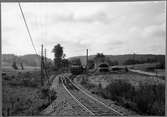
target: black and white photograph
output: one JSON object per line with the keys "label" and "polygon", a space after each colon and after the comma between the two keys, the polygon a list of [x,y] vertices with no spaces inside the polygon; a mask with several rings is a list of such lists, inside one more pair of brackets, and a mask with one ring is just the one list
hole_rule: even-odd
{"label": "black and white photograph", "polygon": [[1,2],[1,48],[2,96],[2,116],[165,116],[165,66],[166,44],[166,0],[162,1],[131,1],[107,2]]}

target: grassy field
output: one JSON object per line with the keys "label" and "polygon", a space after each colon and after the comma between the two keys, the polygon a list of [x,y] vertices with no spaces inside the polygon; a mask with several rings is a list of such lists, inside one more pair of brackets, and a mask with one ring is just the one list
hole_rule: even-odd
{"label": "grassy field", "polygon": [[24,66],[24,70],[21,70],[20,66],[19,68],[18,66],[18,70],[13,69],[12,66],[2,66],[2,71],[7,72],[15,71],[16,73],[16,71],[21,72],[25,72],[30,71],[28,72],[33,71],[39,71],[40,69],[40,67]]}
{"label": "grassy field", "polygon": [[103,98],[110,99],[116,102],[117,104],[130,109],[142,115],[164,115],[165,111],[165,80],[162,80],[155,77],[151,77],[143,75],[128,72],[126,73],[120,73],[100,74],[96,75],[94,74],[86,76],[87,75],[80,75],[76,78],[78,82],[93,93],[97,94]]}
{"label": "grassy field", "polygon": [[114,73],[108,74],[94,75],[90,75],[89,78],[91,83],[98,84],[99,82],[101,83],[103,87],[105,87],[112,82],[117,79],[119,79],[126,80],[132,84],[132,85],[137,86],[141,83],[144,84],[155,84],[160,83],[164,84],[166,82],[163,80],[159,79],[155,77],[152,77],[138,74],[129,72],[127,73],[119,73],[121,74]]}
{"label": "grassy field", "polygon": [[40,73],[39,68],[29,67],[25,67],[25,69],[23,70],[14,70],[10,68],[6,67],[4,69],[3,67],[3,72],[6,73],[2,78],[2,86],[3,106],[2,104],[3,112],[2,110],[4,117],[5,115],[16,116],[20,116],[18,115],[24,116],[39,115],[41,110],[42,110],[45,108],[51,103],[47,95],[49,95],[46,93],[51,93],[46,89],[43,88],[45,87],[41,87]]}
{"label": "grassy field", "polygon": [[[132,68],[138,70],[140,70],[148,72],[156,73],[156,72],[161,75],[165,76],[165,69],[159,69],[155,67],[160,64],[158,63],[143,63],[145,64],[141,64],[129,65],[115,66],[113,67],[125,67]],[[109,68],[112,69],[112,66]]]}

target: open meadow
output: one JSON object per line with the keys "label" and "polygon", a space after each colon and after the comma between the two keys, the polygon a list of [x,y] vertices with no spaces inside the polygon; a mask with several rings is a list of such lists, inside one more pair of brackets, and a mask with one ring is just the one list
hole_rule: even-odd
{"label": "open meadow", "polygon": [[2,111],[4,116],[12,115],[17,116],[24,116],[39,115],[40,111],[44,109],[50,103],[47,96],[43,95],[43,94],[41,91],[41,80],[40,69],[36,67],[25,67],[25,69],[23,70],[15,70],[9,67],[4,67],[6,68],[1,68],[3,69],[2,82],[2,94],[3,100]]}
{"label": "open meadow", "polygon": [[152,73],[156,73],[162,76],[165,76],[165,69],[161,69],[157,67],[159,64],[160,63],[145,63],[143,64],[126,65],[121,65],[111,66],[110,69],[112,69],[112,67],[122,67],[122,68],[126,67],[132,69],[144,71]]}

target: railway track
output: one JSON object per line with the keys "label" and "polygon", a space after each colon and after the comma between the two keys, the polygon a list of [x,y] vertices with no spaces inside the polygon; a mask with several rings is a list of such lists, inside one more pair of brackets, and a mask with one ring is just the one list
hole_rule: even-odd
{"label": "railway track", "polygon": [[[80,106],[86,111],[90,113],[90,115],[99,116],[123,116],[123,114],[108,106],[98,100],[85,92],[74,84],[69,78],[64,75],[62,78],[62,82],[63,86],[67,91]],[[73,75],[72,77],[74,77]]]}

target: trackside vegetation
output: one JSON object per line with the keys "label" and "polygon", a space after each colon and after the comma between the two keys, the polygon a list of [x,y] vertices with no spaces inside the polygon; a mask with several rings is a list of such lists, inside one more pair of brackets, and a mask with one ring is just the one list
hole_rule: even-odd
{"label": "trackside vegetation", "polygon": [[12,74],[7,74],[2,77],[2,87],[3,85],[2,91],[3,89],[2,94],[3,99],[2,102],[3,102],[2,111],[3,116],[25,116],[40,115],[40,112],[48,106],[52,101],[56,99],[56,92],[51,90],[49,90],[49,86],[47,85],[44,87],[41,86],[40,81],[40,72],[38,71],[34,71],[32,72],[16,72]]}
{"label": "trackside vegetation", "polygon": [[89,90],[92,88],[92,89],[96,89],[95,90],[91,92],[94,93],[106,99],[110,99],[116,102],[116,104],[120,105],[126,108],[128,108],[136,112],[141,115],[151,115],[164,116],[165,114],[165,85],[163,84],[150,84],[140,83],[138,87],[136,87],[126,80],[120,79],[116,79],[107,86],[104,88],[102,88],[101,84],[97,85],[91,83],[87,80],[85,78],[83,79],[82,79],[80,83],[86,88]]}

